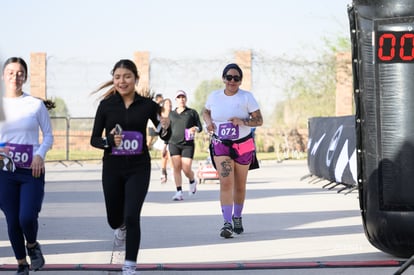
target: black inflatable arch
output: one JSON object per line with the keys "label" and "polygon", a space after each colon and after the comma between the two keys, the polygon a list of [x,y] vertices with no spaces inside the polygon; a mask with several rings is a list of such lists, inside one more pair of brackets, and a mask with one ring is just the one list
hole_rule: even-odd
{"label": "black inflatable arch", "polygon": [[354,0],[348,10],[352,43],[354,95],[356,107],[356,134],[358,183],[360,206],[366,235],[371,244],[385,252],[400,257],[411,257],[414,253],[414,0]]}

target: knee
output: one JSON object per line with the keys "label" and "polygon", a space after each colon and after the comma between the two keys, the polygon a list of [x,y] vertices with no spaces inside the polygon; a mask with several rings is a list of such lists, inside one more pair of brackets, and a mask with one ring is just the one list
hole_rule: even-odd
{"label": "knee", "polygon": [[183,168],[182,168],[185,174],[190,174],[192,173],[192,169],[191,165],[183,165]]}
{"label": "knee", "polygon": [[236,194],[240,194],[245,193],[246,188],[241,186],[237,186],[234,190]]}
{"label": "knee", "polygon": [[185,176],[189,178],[191,175],[192,177],[192,175],[191,171],[192,173],[191,169],[183,169],[183,172]]}
{"label": "knee", "polygon": [[18,216],[10,217],[12,216],[8,215],[7,222],[7,226],[9,230],[14,231],[18,231],[21,226],[21,223]]}
{"label": "knee", "polygon": [[19,218],[20,227],[23,228],[30,228],[36,225],[38,216],[37,214],[32,213],[30,214],[21,215],[20,220]]}
{"label": "knee", "polygon": [[229,191],[227,192],[233,191],[233,184],[232,186],[231,182],[222,182],[220,183],[221,187],[220,186],[221,191],[226,191],[224,192]]}

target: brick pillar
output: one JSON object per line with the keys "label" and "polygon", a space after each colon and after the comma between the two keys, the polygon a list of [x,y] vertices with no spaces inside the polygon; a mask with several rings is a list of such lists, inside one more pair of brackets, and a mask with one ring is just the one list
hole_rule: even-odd
{"label": "brick pillar", "polygon": [[239,87],[244,90],[251,91],[252,85],[252,55],[251,50],[248,50],[244,51],[236,51],[235,54],[235,62],[239,65],[243,72],[243,78],[242,85]]}
{"label": "brick pillar", "polygon": [[29,71],[30,75],[30,94],[35,97],[46,99],[46,53],[31,53],[30,58],[30,69]]}
{"label": "brick pillar", "polygon": [[352,57],[350,52],[345,52],[343,53],[338,53],[336,57],[336,116],[353,115],[353,90],[352,82],[353,84],[352,73]]}
{"label": "brick pillar", "polygon": [[138,85],[138,89],[137,87],[139,93],[145,92],[149,92],[150,90],[149,77],[150,73],[150,69],[149,52],[147,51],[142,51],[144,52],[136,51],[138,52],[134,52],[134,61],[138,69],[139,74],[140,78]]}

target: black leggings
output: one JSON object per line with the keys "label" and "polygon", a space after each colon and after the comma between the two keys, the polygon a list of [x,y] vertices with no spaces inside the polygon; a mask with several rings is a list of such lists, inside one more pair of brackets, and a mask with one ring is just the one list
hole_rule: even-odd
{"label": "black leggings", "polygon": [[149,187],[151,168],[151,162],[137,163],[129,163],[122,157],[109,157],[103,161],[102,181],[108,222],[112,229],[120,228],[125,223],[127,230],[125,255],[125,259],[136,262],[141,238],[140,221],[140,217],[143,204]]}

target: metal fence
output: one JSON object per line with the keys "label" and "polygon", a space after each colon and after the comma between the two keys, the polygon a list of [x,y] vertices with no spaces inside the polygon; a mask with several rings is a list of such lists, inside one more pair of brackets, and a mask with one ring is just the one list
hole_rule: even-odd
{"label": "metal fence", "polygon": [[[54,137],[54,143],[52,149],[47,153],[46,161],[79,161],[100,160],[103,154],[102,150],[94,148],[90,144],[90,140],[94,119],[91,117],[81,117],[77,118],[63,117],[51,117]],[[258,127],[255,133],[255,141],[258,152],[274,152],[276,159],[301,158],[306,151],[307,137],[307,129],[299,131],[281,132],[270,128]],[[208,155],[209,136],[203,132],[196,136],[195,142],[196,146],[195,157],[199,159],[205,159]],[[154,148],[150,150],[152,157],[156,158],[160,158],[160,152]]]}
{"label": "metal fence", "polygon": [[52,122],[54,138],[54,143],[52,149],[48,152],[46,160],[49,161],[72,161],[95,160],[101,159],[102,155],[102,150],[94,148],[90,145],[90,139],[94,118],[86,118],[52,117]]}

